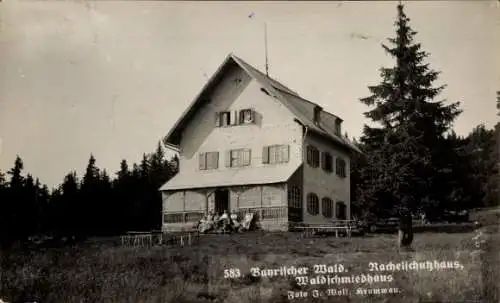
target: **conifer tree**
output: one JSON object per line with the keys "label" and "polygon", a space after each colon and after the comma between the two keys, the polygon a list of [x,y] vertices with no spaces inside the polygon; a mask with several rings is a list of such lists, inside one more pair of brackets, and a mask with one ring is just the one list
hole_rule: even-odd
{"label": "conifer tree", "polygon": [[91,188],[95,187],[98,182],[99,178],[99,169],[96,165],[96,161],[95,157],[91,154],[88,162],[84,176],[82,182],[82,187],[85,191],[86,188],[92,189]]}
{"label": "conifer tree", "polygon": [[449,193],[443,193],[441,179],[446,160],[439,156],[440,149],[443,145],[444,134],[449,130],[455,118],[460,114],[459,103],[445,105],[443,100],[435,100],[445,86],[433,86],[439,74],[423,61],[429,54],[421,49],[421,44],[414,41],[416,33],[409,25],[409,18],[404,14],[403,5],[399,4],[397,8],[398,15],[395,24],[397,37],[388,39],[389,44],[381,47],[397,61],[392,68],[381,68],[380,73],[382,80],[379,85],[369,86],[370,96],[360,99],[362,103],[372,108],[364,114],[378,127],[365,125],[361,139],[368,165],[360,170],[361,185],[362,189],[359,197],[361,204],[379,213],[383,213],[396,207],[415,211],[420,208],[430,209]]}
{"label": "conifer tree", "polygon": [[120,163],[120,170],[116,172],[116,178],[113,182],[113,198],[115,207],[116,215],[115,213],[116,218],[115,222],[117,230],[120,232],[125,232],[128,228],[128,223],[132,221],[133,217],[132,210],[132,205],[134,189],[134,185],[127,161],[124,158]]}
{"label": "conifer tree", "polygon": [[10,182],[9,184],[11,189],[14,189],[19,190],[23,185],[24,177],[23,179],[22,172],[24,168],[24,164],[20,156],[16,156],[14,166],[10,171],[9,169],[8,173],[11,177]]}
{"label": "conifer tree", "polygon": [[99,174],[99,169],[96,165],[96,160],[95,158],[91,153],[81,185],[81,195],[82,211],[80,214],[82,219],[81,228],[94,236],[99,231],[99,223],[96,221],[100,205],[99,196],[98,192],[100,175]]}
{"label": "conifer tree", "polygon": [[124,158],[120,163],[120,170],[116,173],[117,177],[116,181],[123,181],[130,176],[130,173],[127,161]]}
{"label": "conifer tree", "polygon": [[0,188],[5,188],[7,184],[6,181],[5,175],[1,170],[0,173]]}
{"label": "conifer tree", "polygon": [[10,177],[9,185],[7,191],[7,198],[5,202],[5,206],[4,210],[6,213],[4,222],[6,227],[8,227],[9,231],[8,235],[9,241],[18,239],[23,236],[23,226],[22,222],[23,212],[23,205],[24,199],[23,195],[24,183],[24,178],[22,174],[24,167],[24,163],[20,156],[17,155],[14,163],[14,167],[10,169],[7,173]]}
{"label": "conifer tree", "polygon": [[60,234],[66,236],[80,236],[85,234],[85,217],[80,215],[80,208],[78,178],[76,172],[73,171],[67,174],[64,178],[64,180],[60,188],[61,190],[61,196],[57,207],[58,211],[58,222],[60,229]]}
{"label": "conifer tree", "polygon": [[34,178],[31,174],[27,174],[26,178],[24,182],[24,188],[21,201],[22,205],[23,216],[22,223],[22,228],[24,232],[24,237],[35,234],[37,226],[37,190]]}

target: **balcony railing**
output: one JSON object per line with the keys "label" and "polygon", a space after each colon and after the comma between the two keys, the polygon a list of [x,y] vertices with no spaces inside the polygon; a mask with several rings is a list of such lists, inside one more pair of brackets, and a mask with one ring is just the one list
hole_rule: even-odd
{"label": "balcony railing", "polygon": [[[241,208],[236,210],[239,219],[243,219],[247,213],[252,212],[256,221],[265,220],[283,220],[288,219],[288,207],[262,207],[258,208]],[[193,211],[189,212],[163,213],[163,223],[167,224],[178,223],[190,223],[197,222],[202,219],[204,215],[204,211],[200,211],[194,212]],[[292,216],[299,216],[300,218],[300,214],[295,214]]]}

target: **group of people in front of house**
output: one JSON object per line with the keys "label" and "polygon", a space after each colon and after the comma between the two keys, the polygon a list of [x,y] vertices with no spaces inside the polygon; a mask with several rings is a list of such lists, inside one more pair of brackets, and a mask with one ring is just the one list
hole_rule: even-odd
{"label": "group of people in front of house", "polygon": [[216,231],[227,232],[235,231],[237,232],[249,230],[251,222],[253,218],[253,214],[248,212],[240,223],[237,213],[233,210],[230,214],[226,209],[221,213],[217,213],[213,211],[208,212],[199,222],[198,227],[198,231],[204,233],[212,231]]}

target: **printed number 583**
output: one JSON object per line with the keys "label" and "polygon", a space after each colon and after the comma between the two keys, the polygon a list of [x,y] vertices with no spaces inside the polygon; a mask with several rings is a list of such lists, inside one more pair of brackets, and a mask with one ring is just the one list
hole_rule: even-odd
{"label": "printed number 583", "polygon": [[237,268],[232,268],[230,269],[225,269],[224,272],[224,277],[225,279],[230,278],[239,278],[241,275],[241,273],[239,269]]}

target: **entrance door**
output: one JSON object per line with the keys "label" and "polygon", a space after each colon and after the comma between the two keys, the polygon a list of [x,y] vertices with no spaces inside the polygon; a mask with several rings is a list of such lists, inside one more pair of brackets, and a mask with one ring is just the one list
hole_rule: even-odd
{"label": "entrance door", "polygon": [[229,190],[225,189],[219,189],[215,191],[215,212],[218,214],[222,214],[225,209],[228,213],[230,211],[229,208]]}

